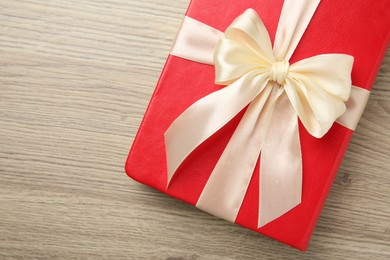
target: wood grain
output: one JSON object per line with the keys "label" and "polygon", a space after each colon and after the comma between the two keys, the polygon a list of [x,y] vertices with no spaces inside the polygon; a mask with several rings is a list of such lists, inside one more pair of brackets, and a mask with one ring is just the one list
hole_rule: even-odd
{"label": "wood grain", "polygon": [[190,0],[140,0],[80,1],[0,0],[0,259],[51,258],[202,259],[390,259],[390,90],[390,51],[384,60],[369,102],[345,158],[313,236],[310,247],[305,254],[287,246],[225,221],[216,218],[129,179],[123,169],[127,154],[160,73],[174,37]]}

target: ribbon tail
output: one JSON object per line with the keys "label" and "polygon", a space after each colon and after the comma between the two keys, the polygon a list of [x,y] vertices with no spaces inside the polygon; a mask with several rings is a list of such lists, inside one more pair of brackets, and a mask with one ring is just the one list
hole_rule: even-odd
{"label": "ribbon tail", "polygon": [[302,187],[302,159],[298,128],[298,119],[294,110],[285,92],[284,92],[276,102],[275,106],[267,135],[264,142],[260,160],[260,174],[259,213],[258,226],[259,228],[276,219],[301,203]]}
{"label": "ribbon tail", "polygon": [[219,160],[201,194],[196,205],[199,208],[214,215],[232,222],[234,222],[239,212],[260,154],[261,147],[267,132],[270,116],[269,109],[274,101],[273,97],[277,94],[277,88],[272,87],[273,83],[269,83],[262,93],[257,96],[249,106]]}
{"label": "ribbon tail", "polygon": [[177,118],[171,125],[165,133],[165,138],[168,173],[168,179],[167,186],[168,186],[176,170],[190,153],[203,142],[227,123],[255,98],[264,88],[267,84],[266,75],[258,75],[257,70],[247,74],[232,84],[210,94],[194,103]]}

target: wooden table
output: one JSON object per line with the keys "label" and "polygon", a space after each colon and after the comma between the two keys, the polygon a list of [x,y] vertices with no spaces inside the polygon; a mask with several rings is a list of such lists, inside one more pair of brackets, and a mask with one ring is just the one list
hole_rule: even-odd
{"label": "wooden table", "polygon": [[142,259],[390,259],[390,89],[390,59],[389,52],[383,63],[369,102],[346,155],[306,254],[253,232],[207,214],[129,179],[124,172],[124,162],[178,28],[190,0],[114,0],[110,1],[74,0],[0,0],[0,258],[117,258]]}

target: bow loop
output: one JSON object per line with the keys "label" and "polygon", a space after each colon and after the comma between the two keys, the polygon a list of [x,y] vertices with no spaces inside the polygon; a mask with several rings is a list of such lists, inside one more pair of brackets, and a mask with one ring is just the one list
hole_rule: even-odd
{"label": "bow loop", "polygon": [[285,85],[285,90],[298,116],[309,133],[313,136],[319,138],[326,134],[336,119],[342,115],[346,109],[345,102],[349,97],[351,89],[351,73],[353,62],[353,57],[348,55],[338,54],[327,54],[325,55],[319,55],[299,61],[291,66],[289,75]]}
{"label": "bow loop", "polygon": [[216,84],[225,85],[229,85],[239,78],[251,71],[257,70],[261,73],[267,73],[274,60],[271,41],[267,31],[263,23],[257,13],[252,9],[248,9],[244,13],[234,20],[232,24],[225,30],[225,35],[218,43],[215,49],[214,56],[214,61],[216,73]]}
{"label": "bow loop", "polygon": [[251,9],[247,9],[242,15],[238,16],[226,30],[225,33],[225,37],[232,40],[249,49],[250,49],[258,55],[263,59],[271,63],[275,60],[272,51],[272,46],[271,42],[270,37],[266,28],[258,14],[255,10]]}
{"label": "bow loop", "polygon": [[353,56],[342,54],[321,54],[297,62],[292,65],[290,70],[295,76],[299,75],[304,76],[319,85],[320,85],[330,94],[338,97],[344,101],[347,101],[350,95],[352,82],[351,81],[351,74],[354,60]]}

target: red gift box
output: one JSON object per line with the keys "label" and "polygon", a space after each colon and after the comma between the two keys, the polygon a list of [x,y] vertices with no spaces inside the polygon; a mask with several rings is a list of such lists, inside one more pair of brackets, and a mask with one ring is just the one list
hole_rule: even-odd
{"label": "red gift box", "polygon": [[[178,169],[167,190],[167,167],[164,134],[175,119],[197,100],[221,88],[214,84],[215,70],[213,66],[207,65],[170,55],[168,58],[133,145],[126,164],[126,171],[129,176],[136,180],[186,202],[195,205],[214,167],[243,115],[243,111],[216,133],[195,149]],[[352,55],[355,59],[352,74],[352,84],[368,90],[371,89],[390,38],[390,4],[385,0],[364,0],[357,2],[353,0],[338,1],[322,0],[290,61],[292,63],[315,55],[327,53],[342,53]],[[324,137],[318,139],[310,135],[300,122],[299,131],[301,144],[303,173],[302,202],[292,210],[261,228],[257,228],[259,200],[259,162],[257,165],[235,222],[243,226],[302,250],[306,249],[319,216],[353,132],[336,122]],[[264,23],[273,42],[283,4],[282,0],[268,1],[264,0],[232,1],[216,0],[192,0],[186,15],[223,32],[236,17],[249,8],[256,10]]]}

